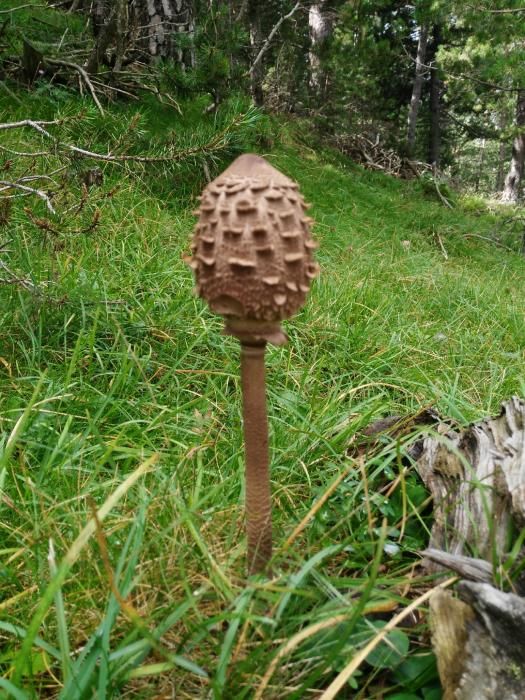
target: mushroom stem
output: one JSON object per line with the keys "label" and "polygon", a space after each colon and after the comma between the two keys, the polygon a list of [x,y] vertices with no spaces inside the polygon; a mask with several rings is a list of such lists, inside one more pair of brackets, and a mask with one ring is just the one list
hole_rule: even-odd
{"label": "mushroom stem", "polygon": [[245,445],[246,479],[246,523],[248,542],[248,574],[264,572],[271,557],[272,550],[271,503],[268,445],[268,426],[266,406],[265,375],[265,355],[266,341],[261,340],[253,343],[241,342],[241,378],[243,398],[243,418]]}

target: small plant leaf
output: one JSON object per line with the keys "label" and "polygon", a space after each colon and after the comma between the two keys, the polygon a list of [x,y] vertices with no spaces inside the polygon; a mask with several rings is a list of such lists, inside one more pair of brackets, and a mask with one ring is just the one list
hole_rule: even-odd
{"label": "small plant leaf", "polygon": [[[375,668],[388,668],[392,669],[399,665],[408,654],[410,641],[408,637],[402,630],[394,629],[387,636],[367,657],[366,662]],[[378,630],[383,627],[386,623],[374,623]]]}

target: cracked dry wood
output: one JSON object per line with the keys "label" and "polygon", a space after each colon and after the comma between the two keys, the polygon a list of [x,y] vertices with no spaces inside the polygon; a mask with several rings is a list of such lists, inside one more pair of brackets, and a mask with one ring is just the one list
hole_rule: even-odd
{"label": "cracked dry wood", "polygon": [[432,635],[432,642],[437,662],[438,669],[443,689],[443,700],[454,700],[455,694],[465,670],[465,659],[464,650],[467,640],[467,626],[474,618],[474,614],[470,606],[455,597],[449,590],[436,590],[430,599],[430,624]]}
{"label": "cracked dry wood", "polygon": [[451,430],[441,437],[426,437],[423,442],[422,453],[417,462],[418,471],[432,495],[434,504],[434,520],[429,547],[447,552],[453,555],[471,555],[491,561],[495,550],[499,558],[506,554],[509,536],[513,528],[525,525],[525,400],[514,397],[503,403],[499,416],[475,423],[460,431]]}
{"label": "cracked dry wood", "polygon": [[[525,553],[519,539],[525,525],[525,400],[514,397],[503,404],[499,415],[473,424],[460,431],[450,431],[443,436],[425,438],[417,467],[434,500],[434,519],[429,548],[423,554],[428,568],[450,568],[468,580],[458,585],[459,600],[447,591],[436,591],[430,600],[432,638],[445,700],[525,700],[525,598],[515,594],[504,592],[492,585],[496,573],[502,574],[501,565],[505,562],[509,571],[523,563]],[[521,594],[525,589],[523,575],[511,585]],[[507,565],[514,544],[513,567]]]}
{"label": "cracked dry wood", "polygon": [[443,689],[443,700],[523,700],[525,696],[525,599],[514,594],[503,592],[486,583],[465,582],[459,584],[460,601],[450,591],[435,591],[430,600],[432,639]]}

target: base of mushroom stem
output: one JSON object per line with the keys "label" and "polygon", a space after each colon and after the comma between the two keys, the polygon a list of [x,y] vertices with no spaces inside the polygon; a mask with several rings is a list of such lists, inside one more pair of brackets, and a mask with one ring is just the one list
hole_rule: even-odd
{"label": "base of mushroom stem", "polygon": [[248,575],[259,574],[265,574],[271,577],[271,570],[269,563],[272,556],[272,527],[271,518],[267,522],[261,523],[257,529],[248,527],[247,569]]}
{"label": "base of mushroom stem", "polygon": [[288,337],[281,327],[279,322],[271,322],[231,318],[226,318],[225,323],[224,334],[234,336],[238,338],[242,344],[249,345],[258,345],[266,343],[274,345],[283,345],[288,341]]}

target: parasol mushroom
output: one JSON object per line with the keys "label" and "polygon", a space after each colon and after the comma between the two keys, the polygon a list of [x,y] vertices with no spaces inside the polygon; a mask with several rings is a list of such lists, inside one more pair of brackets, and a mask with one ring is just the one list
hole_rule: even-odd
{"label": "parasol mushroom", "polygon": [[197,294],[208,302],[211,310],[225,318],[225,333],[237,337],[241,344],[241,373],[246,471],[246,522],[248,541],[248,573],[258,573],[266,569],[272,550],[271,512],[264,356],[267,343],[278,345],[285,343],[287,338],[280,325],[281,320],[292,316],[303,304],[312,281],[318,274],[318,266],[313,259],[313,252],[317,246],[310,234],[311,219],[305,215],[307,206],[298,191],[298,185],[259,156],[246,154],[236,159],[222,174],[205,188],[196,214],[199,218],[192,242],[189,263],[195,274]]}

